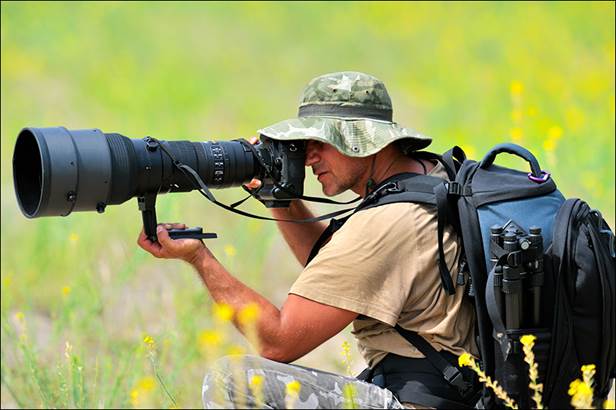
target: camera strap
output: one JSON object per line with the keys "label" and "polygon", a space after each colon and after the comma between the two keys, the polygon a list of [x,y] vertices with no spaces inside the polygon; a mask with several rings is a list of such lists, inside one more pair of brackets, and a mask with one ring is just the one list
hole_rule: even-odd
{"label": "camera strap", "polygon": [[198,184],[196,185],[197,189],[202,195],[215,204],[227,210],[238,214],[244,216],[256,219],[283,222],[306,223],[316,222],[327,219],[349,212],[354,211],[355,207],[336,211],[334,212],[317,217],[297,220],[293,219],[280,219],[261,216],[237,209],[217,201],[200,177],[189,165],[179,163],[175,165],[185,173],[188,172]]}
{"label": "camera strap", "polygon": [[[222,208],[240,215],[256,219],[282,222],[305,223],[310,223],[332,218],[355,210],[355,207],[340,210],[320,216],[311,218],[297,220],[293,219],[281,219],[266,217],[239,210],[233,207],[218,201],[196,171],[189,166],[179,161],[161,144],[155,138],[149,137],[152,141],[156,142],[161,149],[167,154],[172,161],[174,166],[178,168],[194,185],[198,192],[214,204]],[[347,204],[355,201],[359,198],[349,202],[339,202],[331,201],[331,203],[342,204]],[[302,199],[311,197],[303,197]],[[237,206],[237,203],[233,205]]]}

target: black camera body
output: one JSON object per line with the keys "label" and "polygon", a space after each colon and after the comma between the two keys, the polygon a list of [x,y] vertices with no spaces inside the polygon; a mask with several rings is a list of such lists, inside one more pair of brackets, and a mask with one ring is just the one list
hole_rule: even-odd
{"label": "black camera body", "polygon": [[305,142],[300,140],[292,141],[278,141],[261,135],[261,143],[255,147],[260,160],[269,168],[266,173],[265,166],[260,177],[262,184],[261,188],[254,194],[261,201],[269,208],[288,207],[291,200],[302,196],[305,176]]}

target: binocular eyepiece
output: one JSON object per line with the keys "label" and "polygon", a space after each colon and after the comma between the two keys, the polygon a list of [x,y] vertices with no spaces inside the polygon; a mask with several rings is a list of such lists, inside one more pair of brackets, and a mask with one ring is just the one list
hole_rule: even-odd
{"label": "binocular eyepiece", "polygon": [[305,149],[302,141],[278,141],[262,136],[259,144],[252,146],[244,140],[196,142],[184,141],[161,141],[150,138],[132,139],[116,133],[104,133],[98,129],[70,130],[63,127],[48,128],[25,128],[18,134],[13,157],[13,172],[15,192],[22,212],[28,218],[47,216],[66,216],[75,211],[94,211],[103,212],[106,206],[120,204],[134,197],[171,192],[187,192],[197,188],[195,182],[175,166],[174,160],[191,167],[210,188],[223,188],[240,186],[256,177],[264,181],[258,197],[268,206],[286,206],[291,199],[303,195]]}

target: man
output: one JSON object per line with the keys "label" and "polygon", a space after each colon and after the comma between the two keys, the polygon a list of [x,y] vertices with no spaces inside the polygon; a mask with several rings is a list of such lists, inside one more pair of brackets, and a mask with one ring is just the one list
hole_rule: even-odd
{"label": "man", "polygon": [[[464,350],[475,354],[473,308],[463,297],[463,287],[457,287],[454,295],[449,295],[442,289],[438,266],[436,211],[422,205],[411,203],[394,203],[360,211],[352,215],[309,262],[310,251],[327,226],[323,223],[302,224],[277,222],[282,234],[304,269],[291,289],[281,310],[231,275],[216,259],[205,245],[197,240],[170,240],[166,228],[184,228],[184,224],[170,224],[158,227],[159,243],[151,243],[142,232],[138,244],[156,257],[181,259],[195,266],[215,302],[228,304],[237,312],[251,304],[257,304],[260,313],[254,331],[260,357],[248,356],[240,360],[223,359],[204,377],[203,400],[206,407],[235,407],[240,403],[250,406],[257,400],[244,385],[254,375],[264,375],[260,405],[272,408],[285,407],[285,384],[295,379],[301,386],[295,407],[316,408],[338,408],[342,406],[344,385],[352,385],[356,405],[363,408],[402,408],[392,390],[398,395],[400,388],[387,382],[387,378],[419,386],[416,400],[405,399],[405,404],[435,405],[421,396],[441,396],[453,401],[464,400],[426,360],[423,355],[394,329],[395,324],[417,332],[452,363]],[[298,117],[259,130],[260,134],[278,140],[307,140],[305,166],[310,166],[328,197],[350,190],[364,197],[389,177],[403,173],[427,174],[446,177],[443,166],[412,153],[429,145],[432,139],[392,123],[392,105],[384,84],[372,76],[355,72],[343,72],[323,75],[312,80],[304,90]],[[301,357],[338,333],[351,323],[361,352],[369,366],[375,370],[366,383],[352,378],[286,364]],[[314,216],[301,201],[296,200],[286,209],[273,209],[273,216],[283,219],[305,219]],[[459,242],[450,230],[444,236],[446,262],[455,276],[460,251]],[[247,330],[235,317],[234,324],[246,334]],[[239,371],[243,376],[243,385],[232,376]],[[258,180],[248,186],[258,187]]]}

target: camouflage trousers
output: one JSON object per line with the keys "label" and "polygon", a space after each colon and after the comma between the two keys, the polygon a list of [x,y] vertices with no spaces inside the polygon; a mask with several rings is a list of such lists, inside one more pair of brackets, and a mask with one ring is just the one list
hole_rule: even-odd
{"label": "camouflage trousers", "polygon": [[204,408],[256,408],[279,409],[286,408],[305,409],[328,408],[400,409],[404,408],[389,390],[353,378],[300,366],[281,363],[256,356],[239,355],[237,356],[227,356],[217,360],[205,375],[202,388],[202,396]]}

